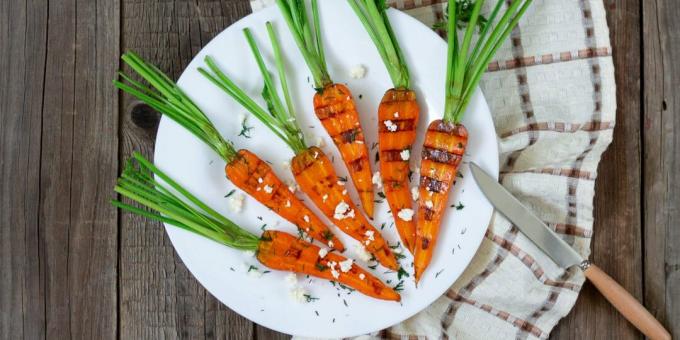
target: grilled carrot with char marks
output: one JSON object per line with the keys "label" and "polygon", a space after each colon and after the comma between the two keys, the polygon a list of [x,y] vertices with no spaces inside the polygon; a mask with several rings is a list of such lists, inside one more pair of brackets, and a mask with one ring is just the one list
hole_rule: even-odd
{"label": "grilled carrot with char marks", "polygon": [[452,187],[455,183],[456,175],[467,145],[468,135],[466,128],[462,124],[448,123],[441,120],[435,120],[429,125],[423,147],[420,171],[419,194],[420,199],[417,214],[417,232],[414,264],[415,276],[418,280],[430,262],[439,232],[442,217],[448,205],[448,197]]}
{"label": "grilled carrot with char marks", "polygon": [[[146,210],[116,200],[112,201],[113,206],[153,219],[170,224],[202,236],[229,247],[241,250],[254,251],[259,262],[272,269],[290,271],[341,283],[353,288],[366,295],[379,299],[393,301],[400,301],[400,295],[393,289],[387,286],[377,278],[345,257],[332,253],[325,254],[319,247],[284,232],[267,230],[259,238],[218,213],[201,201],[138,153],[134,153],[133,160],[128,162],[115,187],[116,192],[150,209]],[[161,178],[163,182],[155,180],[154,176]]]}
{"label": "grilled carrot with char marks", "polygon": [[198,68],[203,75],[241,104],[268,127],[288,145],[295,154],[291,162],[291,169],[299,186],[312,200],[322,212],[347,234],[360,242],[384,266],[394,270],[399,269],[396,257],[391,251],[386,242],[375,228],[371,226],[352,201],[343,185],[338,184],[338,178],[331,162],[321,149],[308,146],[297,120],[290,97],[279,46],[271,24],[267,23],[268,32],[274,52],[277,69],[285,100],[281,99],[259,50],[248,29],[243,30],[265,82],[263,95],[268,104],[267,110],[258,105],[241,89],[230,80],[210,58],[206,56],[206,63],[209,70]]}
{"label": "grilled carrot with char marks", "polygon": [[357,210],[344,187],[345,183],[339,180],[328,157],[318,147],[312,147],[294,156],[291,164],[291,168],[298,184],[306,194],[310,197],[326,216],[330,219],[346,233],[356,240],[360,241],[369,253],[373,254],[382,265],[396,271],[399,267],[394,255],[386,242],[381,236],[379,231],[369,223],[365,217]]}
{"label": "grilled carrot with char marks", "polygon": [[416,137],[415,131],[419,114],[419,109],[414,91],[406,89],[390,89],[385,94],[380,104],[378,113],[379,131],[379,162],[385,196],[392,212],[398,232],[406,248],[413,252],[415,243],[416,227],[414,220],[398,215],[403,209],[412,209],[412,197],[409,185],[410,161],[410,148]]}
{"label": "grilled carrot with char marks", "polygon": [[374,209],[374,197],[371,166],[368,156],[368,150],[356,107],[350,91],[347,87],[341,84],[332,84],[325,87],[314,95],[314,109],[317,116],[337,147],[348,170],[353,183],[359,195],[364,212],[373,219]]}
{"label": "grilled carrot with char marks", "polygon": [[[498,0],[489,17],[478,36],[476,43],[472,46],[472,40],[484,0],[476,1],[469,14],[461,15],[462,7],[454,0],[448,0],[448,46],[445,107],[443,120],[435,120],[429,125],[423,147],[420,173],[417,227],[414,260],[414,266],[416,283],[421,279],[432,258],[439,233],[441,220],[448,204],[448,198],[468,143],[468,131],[461,122],[463,115],[483,73],[498,48],[508,36],[533,0],[516,0],[510,1],[506,11],[496,23],[496,19],[504,1]],[[460,38],[456,29],[458,20],[469,18],[464,35]]]}
{"label": "grilled carrot with char marks", "polygon": [[409,187],[410,159],[410,151],[416,135],[415,130],[418,124],[419,110],[415,92],[410,89],[410,77],[407,65],[391,26],[386,13],[386,3],[381,0],[347,0],[374,43],[390,75],[394,88],[387,90],[382,98],[378,111],[379,147],[380,147],[379,162],[386,197],[398,231],[404,245],[412,252],[414,251],[416,224],[412,218],[413,212],[412,208],[413,204]]}
{"label": "grilled carrot with char marks", "polygon": [[[208,118],[188,96],[167,76],[132,52],[127,52],[122,57],[123,61],[150,84],[151,89],[123,74],[120,77],[127,82],[115,81],[116,86],[138,98],[184,127],[214,150],[226,163],[225,172],[227,177],[238,187],[269,208],[307,233],[311,237],[325,244],[332,243],[332,248],[343,251],[344,246],[323,222],[306,206],[287,189],[266,162],[262,161],[254,154],[244,150],[236,151],[233,146],[222,137]],[[255,173],[259,177],[252,177]]]}
{"label": "grilled carrot with char marks", "polygon": [[381,300],[400,301],[400,295],[393,289],[368,272],[354,263],[347,271],[342,271],[340,263],[347,261],[345,257],[336,254],[330,253],[323,257],[319,255],[320,248],[306,242],[299,240],[291,235],[280,231],[265,231],[258,246],[257,259],[269,268],[305,274],[328,280],[335,281],[353,288],[364,294]]}
{"label": "grilled carrot with char marks", "polygon": [[273,172],[269,164],[261,160],[254,154],[246,150],[239,150],[236,160],[226,165],[225,170],[228,178],[237,186],[298,227],[298,229],[303,230],[312,238],[318,240],[332,248],[342,252],[344,248],[342,243],[309,208],[305,206]]}
{"label": "grilled carrot with char marks", "polygon": [[374,210],[374,202],[371,166],[368,157],[368,149],[365,143],[363,131],[354,100],[350,91],[345,85],[333,83],[327,69],[320,30],[317,0],[312,0],[312,23],[308,18],[304,0],[277,0],[278,6],[312,74],[316,91],[313,100],[315,113],[338,149],[347,168],[351,178],[359,194],[363,209],[369,218],[373,218]]}

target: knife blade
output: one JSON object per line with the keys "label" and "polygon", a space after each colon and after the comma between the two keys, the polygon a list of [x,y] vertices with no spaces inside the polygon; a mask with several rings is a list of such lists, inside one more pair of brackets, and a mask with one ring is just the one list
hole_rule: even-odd
{"label": "knife blade", "polygon": [[483,170],[476,164],[471,162],[470,165],[472,175],[482,191],[495,208],[509,220],[557,264],[561,267],[566,269],[574,265],[580,265],[586,260],[557,235],[525,206],[492,177]]}

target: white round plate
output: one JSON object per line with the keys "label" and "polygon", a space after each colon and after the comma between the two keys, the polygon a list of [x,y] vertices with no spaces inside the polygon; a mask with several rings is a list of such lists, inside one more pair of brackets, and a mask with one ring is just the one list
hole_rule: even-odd
{"label": "white round plate", "polygon": [[[165,226],[175,249],[190,271],[209,292],[234,311],[261,325],[287,334],[315,337],[347,337],[379,330],[409,318],[426,307],[445,292],[462,273],[477,250],[490,220],[492,208],[469,175],[468,162],[473,160],[493,175],[498,173],[498,154],[496,134],[488,108],[480,91],[471,100],[464,122],[470,133],[469,144],[459,180],[448,202],[453,206],[444,216],[440,238],[431,265],[416,289],[412,279],[412,258],[408,255],[401,263],[411,275],[404,279],[401,303],[380,301],[335,286],[328,281],[297,276],[300,284],[317,301],[298,303],[289,294],[291,288],[284,278],[288,273],[273,271],[258,277],[248,270],[251,265],[266,270],[255,258],[171,226]],[[250,114],[246,124],[253,127],[250,139],[238,136],[241,129],[238,117],[247,111],[196,72],[207,54],[212,56],[226,73],[251,96],[261,103],[262,79],[242,33],[242,28],[251,28],[272,70],[271,47],[266,35],[265,22],[272,21],[280,39],[287,65],[289,83],[301,125],[311,144],[319,137],[325,141],[324,150],[332,157],[339,176],[348,176],[337,150],[312,112],[313,87],[309,72],[277,8],[271,7],[246,17],[224,30],[200,51],[181,76],[178,83],[215,124],[224,137],[234,143],[237,149],[247,148],[269,162],[282,179],[293,179],[283,164],[294,156],[291,150]],[[259,234],[263,225],[297,234],[293,226],[250,197],[246,198],[243,212],[232,213],[226,194],[236,187],[225,178],[224,163],[211,149],[171,120],[163,117],[157,134],[155,163],[209,205],[252,232]],[[373,44],[346,1],[322,1],[320,9],[327,61],[332,78],[338,83],[347,83],[353,92],[369,146],[377,140],[377,108],[384,91],[393,86]],[[412,167],[416,168],[427,123],[443,116],[446,43],[429,28],[407,15],[391,9],[388,13],[410,67],[412,87],[417,91],[421,112],[417,143],[412,153]],[[398,241],[397,231],[389,214],[387,202],[377,204],[374,225],[380,229],[384,222],[383,236],[393,245]],[[393,286],[398,283],[397,275],[379,266],[372,272]],[[355,258],[356,242],[332,227],[348,248],[344,255]],[[350,68],[361,64],[368,70],[365,79],[350,79]],[[360,202],[352,185],[347,185],[355,202]],[[371,264],[356,261],[365,268]],[[373,161],[375,150],[370,151]]]}

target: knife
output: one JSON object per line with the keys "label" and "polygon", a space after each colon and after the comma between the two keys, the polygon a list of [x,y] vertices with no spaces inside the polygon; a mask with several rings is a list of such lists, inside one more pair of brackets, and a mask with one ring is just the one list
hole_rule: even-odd
{"label": "knife", "polygon": [[588,260],[584,258],[550,229],[526,207],[492,177],[483,170],[477,164],[470,162],[472,175],[482,191],[493,206],[509,220],[559,266],[565,269],[575,266],[582,270],[585,276],[622,315],[646,336],[652,339],[671,339],[671,335],[664,327],[651,313],[620,285],[607,274]]}

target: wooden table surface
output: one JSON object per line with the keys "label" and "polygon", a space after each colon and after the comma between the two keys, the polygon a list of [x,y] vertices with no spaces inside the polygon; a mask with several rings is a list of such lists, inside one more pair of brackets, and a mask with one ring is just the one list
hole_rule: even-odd
{"label": "wooden table surface", "polygon": [[[113,184],[123,161],[135,149],[151,155],[158,116],[139,109],[131,98],[116,91],[111,82],[120,64],[119,57],[124,50],[134,49],[175,77],[214,35],[250,11],[248,0],[115,0],[93,1],[71,0],[0,1],[0,160],[0,339],[41,338],[206,338],[269,339],[286,337],[256,325],[227,309],[197,283],[174,252],[165,232],[157,224],[117,211],[110,206]],[[595,203],[595,230],[591,258],[638,298],[679,338],[680,334],[680,95],[674,95],[680,87],[680,2],[672,0],[606,0],[616,72],[618,110],[614,141],[600,164]],[[587,283],[573,311],[552,332],[553,339],[632,339],[642,337]]]}

